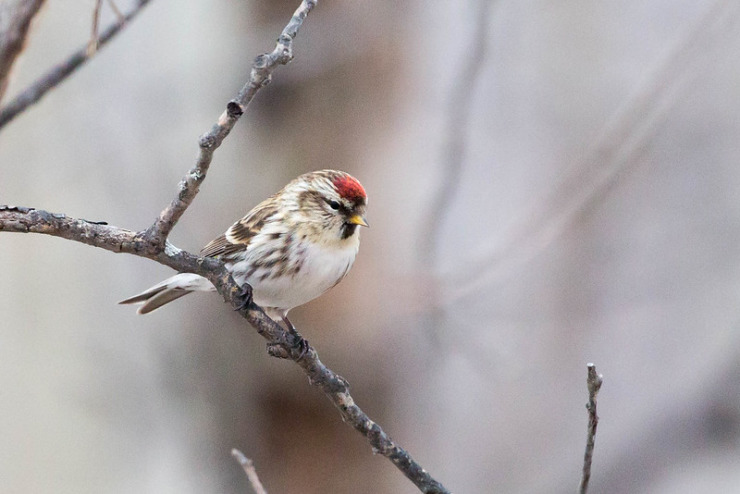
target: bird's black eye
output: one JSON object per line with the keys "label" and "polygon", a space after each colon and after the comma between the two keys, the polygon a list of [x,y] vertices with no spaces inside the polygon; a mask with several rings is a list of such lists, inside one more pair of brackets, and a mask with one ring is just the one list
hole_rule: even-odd
{"label": "bird's black eye", "polygon": [[340,209],[340,205],[337,201],[333,200],[332,200],[328,202],[328,203],[331,208],[335,210],[339,210]]}

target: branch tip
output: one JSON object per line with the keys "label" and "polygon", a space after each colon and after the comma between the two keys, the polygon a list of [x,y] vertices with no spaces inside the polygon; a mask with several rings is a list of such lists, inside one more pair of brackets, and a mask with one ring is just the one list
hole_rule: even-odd
{"label": "branch tip", "polygon": [[583,462],[582,477],[579,490],[580,494],[586,494],[587,492],[591,474],[591,467],[595,443],[595,439],[599,418],[597,414],[597,395],[603,382],[603,376],[597,373],[594,363],[587,363],[587,386],[589,398],[586,407],[589,417],[587,437],[587,442]]}
{"label": "branch tip", "polygon": [[251,485],[256,494],[267,494],[258,476],[252,460],[246,457],[242,452],[235,448],[231,452],[232,456],[238,461],[244,470]]}

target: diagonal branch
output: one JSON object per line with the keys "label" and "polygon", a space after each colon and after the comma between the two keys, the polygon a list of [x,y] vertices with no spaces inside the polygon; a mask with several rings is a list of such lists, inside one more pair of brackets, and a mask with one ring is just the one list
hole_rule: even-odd
{"label": "diagonal branch", "polygon": [[9,76],[16,58],[22,51],[29,29],[32,20],[38,12],[45,0],[13,0],[0,2],[0,101],[7,87]]}
{"label": "diagonal branch", "polygon": [[308,13],[315,7],[317,0],[303,0],[280,35],[273,51],[259,55],[253,63],[249,80],[243,87],[237,96],[227,104],[227,108],[209,132],[201,136],[199,142],[200,151],[195,165],[181,181],[178,196],[161,213],[149,229],[142,236],[154,251],[162,249],[172,229],[195,197],[212,161],[213,154],[230,132],[258,91],[271,82],[272,72],[280,65],[287,65],[293,58],[293,42]]}
{"label": "diagonal branch", "polygon": [[104,31],[97,39],[95,50],[89,50],[89,43],[79,49],[68,58],[54,67],[24,90],[9,103],[0,110],[0,129],[29,107],[39,101],[45,94],[67,78],[91,58],[94,53],[104,46],[117,34],[148,4],[151,0],[139,0],[134,8],[116,23]]}
{"label": "diagonal branch", "polygon": [[417,463],[406,450],[392,440],[381,427],[367,416],[355,403],[350,393],[348,382],[322,363],[315,349],[310,346],[303,355],[294,335],[288,332],[265,314],[261,307],[251,302],[244,308],[240,308],[240,287],[233,279],[222,262],[216,259],[195,256],[168,243],[160,253],[152,253],[140,239],[137,233],[100,222],[95,222],[30,208],[0,206],[0,232],[37,233],[51,235],[83,243],[118,253],[126,253],[151,259],[181,272],[195,273],[205,277],[211,281],[225,300],[231,304],[268,342],[268,348],[279,347],[281,351],[277,355],[293,360],[303,369],[311,384],[321,389],[339,411],[343,420],[349,424],[365,437],[375,452],[384,455],[415,484],[421,492],[438,494],[450,492]]}
{"label": "diagonal branch", "polygon": [[661,61],[606,123],[590,149],[582,159],[565,172],[561,181],[551,187],[551,192],[520,223],[503,246],[491,249],[472,262],[469,269],[458,269],[459,275],[446,284],[459,288],[448,290],[445,304],[451,305],[477,292],[493,280],[510,273],[542,252],[600,202],[625,174],[635,169],[638,163],[637,157],[648,147],[651,141],[667,120],[668,111],[685,100],[684,96],[696,79],[707,72],[706,68],[716,59],[718,47],[727,48],[727,33],[735,33],[740,15],[740,3],[732,0],[715,0],[707,10],[675,44]]}

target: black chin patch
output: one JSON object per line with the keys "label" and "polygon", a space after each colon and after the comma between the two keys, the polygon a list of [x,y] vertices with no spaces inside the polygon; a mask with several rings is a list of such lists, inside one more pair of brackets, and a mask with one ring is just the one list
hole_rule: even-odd
{"label": "black chin patch", "polygon": [[342,239],[346,239],[349,237],[353,235],[358,225],[349,223],[345,223],[342,225],[341,232],[341,237]]}

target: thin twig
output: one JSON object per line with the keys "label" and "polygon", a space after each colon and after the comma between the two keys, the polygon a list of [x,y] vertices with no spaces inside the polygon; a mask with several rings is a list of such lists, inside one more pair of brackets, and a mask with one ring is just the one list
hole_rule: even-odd
{"label": "thin twig", "polygon": [[28,35],[30,25],[32,20],[39,11],[45,0],[5,0],[0,3],[0,101],[2,100],[14,62],[22,50]]}
{"label": "thin twig", "polygon": [[124,15],[117,6],[114,1],[115,0],[108,0],[108,3],[112,11],[113,11],[117,18],[119,23],[121,24],[125,23],[126,20]]}
{"label": "thin twig", "polygon": [[586,447],[584,457],[582,477],[579,490],[580,494],[586,494],[587,492],[591,474],[591,467],[595,443],[595,439],[599,418],[597,414],[597,403],[596,401],[597,395],[603,382],[603,376],[597,373],[595,366],[592,362],[587,365],[587,386],[589,397],[586,407],[588,412],[589,420]]}
{"label": "thin twig", "polygon": [[[488,44],[489,14],[495,0],[476,0],[475,17],[476,23],[470,42],[470,49],[465,50],[466,55],[461,70],[455,73],[446,112],[448,116],[445,133],[446,138],[442,149],[441,168],[442,175],[438,181],[437,190],[431,195],[426,220],[422,224],[420,238],[428,239],[428,247],[419,251],[419,264],[425,272],[436,274],[438,267],[441,233],[459,192],[468,144],[468,134],[474,95],[488,54]],[[436,299],[438,295],[437,291],[433,291],[432,309],[427,315],[428,319],[424,325],[432,343],[440,344],[440,328],[444,316],[442,304]]]}
{"label": "thin twig", "polygon": [[267,494],[267,493],[258,476],[255,468],[251,459],[247,458],[242,452],[235,448],[231,452],[234,458],[238,461],[244,470],[251,485],[256,494]]}
{"label": "thin twig", "polygon": [[476,24],[470,42],[470,48],[465,50],[465,57],[461,70],[454,72],[446,114],[448,116],[441,162],[442,175],[438,182],[437,191],[433,194],[428,209],[429,213],[420,238],[428,239],[430,243],[429,247],[420,251],[420,263],[426,269],[436,269],[439,252],[439,239],[442,228],[459,191],[461,178],[466,156],[469,125],[473,100],[478,83],[487,58],[488,42],[489,14],[494,3],[494,0],[476,0],[475,18]]}
{"label": "thin twig", "polygon": [[[45,94],[67,78],[77,69],[90,59],[88,52],[89,45],[87,44],[65,60],[51,69],[18,95],[9,103],[0,110],[0,129],[29,107],[40,100]],[[151,0],[139,0],[134,8],[121,20],[108,28],[99,36],[97,46],[98,50],[104,46],[130,22]]]}
{"label": "thin twig", "polygon": [[102,0],[97,0],[93,11],[93,15],[91,31],[91,38],[88,43],[86,55],[89,58],[94,55],[98,48],[99,39],[98,32],[99,28],[100,12],[102,4]]}
{"label": "thin twig", "polygon": [[293,42],[306,16],[316,6],[317,0],[303,0],[280,35],[273,51],[258,56],[253,63],[249,79],[236,97],[228,103],[226,109],[212,129],[199,138],[199,155],[195,165],[180,183],[180,189],[175,199],[166,207],[148,230],[144,233],[143,238],[154,251],[162,249],[172,229],[195,197],[212,161],[213,154],[230,132],[258,91],[271,82],[272,72],[280,65],[285,65],[293,59]]}

